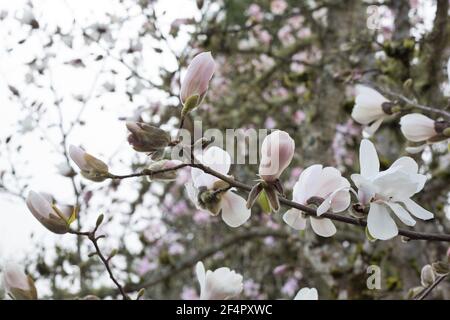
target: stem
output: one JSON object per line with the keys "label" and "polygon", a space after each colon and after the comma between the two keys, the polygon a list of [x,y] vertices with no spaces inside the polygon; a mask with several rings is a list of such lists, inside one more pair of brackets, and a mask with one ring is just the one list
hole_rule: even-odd
{"label": "stem", "polygon": [[426,288],[415,297],[414,300],[423,300],[430,294],[433,289],[439,285],[439,283],[443,281],[447,275],[447,274],[439,276],[438,276],[436,280],[430,286]]}
{"label": "stem", "polygon": [[114,275],[111,269],[109,262],[110,259],[105,258],[100,249],[98,243],[99,238],[97,237],[96,236],[96,232],[98,227],[97,227],[91,232],[85,232],[70,230],[69,233],[74,234],[80,236],[85,236],[91,241],[95,248],[96,252],[96,253],[102,262],[106,269],[108,273],[110,278],[116,286],[123,297],[124,300],[128,300],[130,299],[126,293],[122,286],[117,280]]}

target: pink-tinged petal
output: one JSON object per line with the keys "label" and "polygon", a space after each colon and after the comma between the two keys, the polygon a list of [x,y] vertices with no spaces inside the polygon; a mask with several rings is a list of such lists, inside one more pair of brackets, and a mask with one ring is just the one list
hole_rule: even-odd
{"label": "pink-tinged petal", "polygon": [[183,103],[191,96],[195,95],[202,96],[206,93],[211,79],[214,73],[215,69],[215,63],[210,52],[204,52],[199,54],[193,59],[189,65],[185,76],[181,84],[180,97]]}
{"label": "pink-tinged petal", "polygon": [[88,171],[90,170],[90,167],[87,162],[85,158],[85,156],[86,152],[81,148],[73,145],[70,145],[69,150],[69,155],[70,157],[76,164],[81,170]]}
{"label": "pink-tinged petal", "polygon": [[387,209],[384,205],[376,203],[371,203],[369,212],[367,220],[367,225],[370,235],[377,239],[383,240],[387,240],[392,238],[398,235],[398,229],[394,221],[390,215]]}
{"label": "pink-tinged petal", "polygon": [[228,190],[222,197],[221,205],[222,209],[222,218],[225,223],[229,226],[234,228],[242,225],[249,219],[251,214],[251,210],[246,208],[246,200],[240,196]]}
{"label": "pink-tinged petal", "polygon": [[293,208],[289,210],[283,215],[283,221],[291,227],[297,230],[304,230],[306,227],[306,220],[307,219],[302,216],[302,212],[294,208]]}
{"label": "pink-tinged petal", "polygon": [[54,212],[51,206],[51,203],[47,201],[47,199],[38,193],[31,190],[26,200],[26,203],[29,209],[36,218],[41,221],[41,219],[45,219],[49,218],[50,214]]}

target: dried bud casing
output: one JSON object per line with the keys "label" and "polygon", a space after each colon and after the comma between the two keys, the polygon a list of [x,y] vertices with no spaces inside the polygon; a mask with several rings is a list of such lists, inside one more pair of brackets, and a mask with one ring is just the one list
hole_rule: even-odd
{"label": "dried bud casing", "polygon": [[171,141],[170,135],[165,131],[161,129],[144,123],[138,122],[128,122],[126,125],[128,130],[130,131],[130,135],[128,137],[128,141],[135,151],[140,152],[148,152],[152,153],[163,149],[168,146]]}

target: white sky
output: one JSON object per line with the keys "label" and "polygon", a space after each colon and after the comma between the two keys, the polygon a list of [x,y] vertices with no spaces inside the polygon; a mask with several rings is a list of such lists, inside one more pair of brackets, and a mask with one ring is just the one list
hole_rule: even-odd
{"label": "white sky", "polygon": [[[26,7],[27,1],[0,0],[0,12],[8,11],[8,28],[0,28],[0,137],[5,137],[16,130],[18,121],[29,116],[8,100],[8,83],[19,88],[24,87],[24,63],[30,61],[41,45],[42,38],[32,37],[22,46],[10,53],[3,49],[26,36],[18,33],[18,24],[14,17],[20,18],[22,9]],[[117,157],[131,151],[126,143],[126,131],[122,122],[117,118],[132,115],[135,105],[130,105],[126,97],[103,92],[100,98],[91,99],[82,118],[88,122],[83,128],[74,131],[69,140],[71,144],[82,145],[93,154],[108,160],[113,155]],[[22,176],[29,175],[30,189],[50,192],[60,201],[72,203],[70,180],[57,174],[57,165],[64,160],[49,145],[39,140],[37,130],[16,138],[24,147],[21,153],[0,154],[0,171],[9,168],[8,159],[17,164]],[[49,232],[40,225],[29,212],[21,199],[0,195],[0,260],[7,259],[18,260],[35,248],[34,241],[44,241],[50,244],[62,238]],[[117,1],[105,0],[37,0],[32,2],[35,14],[41,24],[58,25],[63,31],[71,26],[67,23],[74,19],[85,26],[95,22],[101,22],[106,12],[123,16],[122,7]],[[75,69],[61,64],[79,56],[88,56],[89,52],[82,46],[74,46],[79,52],[62,47],[56,58],[57,62],[50,66],[56,89],[65,97],[78,94],[87,95],[94,82],[101,84],[95,86],[95,91],[101,93],[103,78],[95,80],[100,62],[85,69]],[[160,28],[167,34],[171,22],[177,18],[192,18],[197,12],[194,0],[166,0],[157,2]],[[150,39],[143,39],[143,51],[146,61],[140,72],[154,78],[158,75],[158,68],[163,65],[173,70],[177,67],[177,63],[170,54],[155,54],[151,48],[152,44]],[[138,22],[129,22],[118,36],[118,47],[122,41],[126,45],[128,36],[137,30]],[[70,103],[65,103],[64,108],[64,115],[66,125],[76,116],[78,109],[70,107]],[[143,102],[163,98],[160,93],[150,92],[143,95]],[[187,36],[170,44],[177,51],[181,51]],[[113,161],[115,172],[124,173],[130,170]],[[53,121],[56,114],[50,112],[42,122]],[[52,140],[54,130],[44,127],[42,129]],[[117,92],[123,92],[124,82],[116,82]],[[100,113],[99,106],[104,106],[105,110]],[[30,240],[31,233],[35,234],[34,240]],[[50,105],[52,97],[47,97]],[[125,75],[127,70],[121,67]]]}

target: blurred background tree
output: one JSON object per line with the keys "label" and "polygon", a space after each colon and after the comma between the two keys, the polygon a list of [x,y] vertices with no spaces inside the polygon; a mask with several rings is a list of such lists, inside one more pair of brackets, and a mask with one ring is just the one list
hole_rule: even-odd
{"label": "blurred background tree", "polygon": [[[370,242],[360,228],[339,223],[337,235],[328,239],[318,237],[310,230],[296,232],[283,223],[280,213],[268,215],[255,206],[250,220],[242,227],[233,230],[216,217],[198,211],[187,198],[184,185],[190,178],[189,170],[181,171],[175,184],[150,183],[145,179],[92,183],[77,176],[67,155],[68,144],[86,145],[89,152],[103,156],[113,171],[130,172],[145,168],[149,160],[126,145],[124,120],[144,121],[175,132],[179,120],[180,104],[178,99],[180,75],[189,61],[200,51],[211,51],[218,66],[205,102],[186,121],[185,128],[192,129],[194,120],[201,120],[203,129],[252,128],[283,129],[297,141],[294,161],[282,177],[288,198],[302,169],[314,163],[335,166],[347,177],[358,170],[357,152],[363,129],[349,117],[354,101],[354,84],[364,83],[415,98],[422,104],[449,109],[448,83],[445,68],[450,52],[449,0],[396,1],[326,0],[307,1],[287,0],[157,1],[116,1],[108,8],[100,6],[98,13],[89,19],[75,10],[71,1],[67,1],[69,22],[47,21],[40,1],[31,1],[1,14],[6,37],[2,48],[11,59],[20,60],[15,80],[5,76],[5,98],[20,120],[12,130],[1,137],[0,151],[3,156],[0,186],[6,200],[19,201],[36,185],[34,154],[44,153],[43,161],[58,167],[60,177],[50,185],[43,185],[49,193],[60,192],[64,201],[81,206],[77,227],[84,230],[93,225],[100,211],[107,217],[101,228],[107,236],[100,244],[107,253],[117,247],[118,252],[111,261],[118,278],[131,293],[146,287],[145,298],[158,299],[195,298],[199,292],[193,270],[196,261],[203,260],[209,268],[227,266],[243,274],[245,282],[242,297],[247,299],[292,298],[300,287],[317,287],[321,299],[370,299],[405,298],[409,289],[419,284],[421,266],[445,256],[447,244],[418,241],[403,242],[399,237],[390,241]],[[93,294],[101,298],[119,296],[96,257],[89,258],[90,244],[81,238],[66,235],[38,246],[27,258],[26,265],[46,298],[73,298]],[[437,145],[415,156],[423,172],[433,177],[417,200],[436,215],[434,222],[418,223],[417,230],[448,233],[449,157],[446,146]],[[406,141],[399,131],[398,117],[386,121],[374,137],[384,169],[404,153]],[[367,290],[367,267],[374,264],[382,267],[382,290]],[[257,167],[234,165],[231,173],[239,180],[251,183],[256,177]],[[433,293],[435,297],[449,298],[448,283]],[[184,9],[187,15],[175,16],[170,12]],[[96,151],[105,143],[111,148]],[[44,178],[57,173],[46,171]]]}

